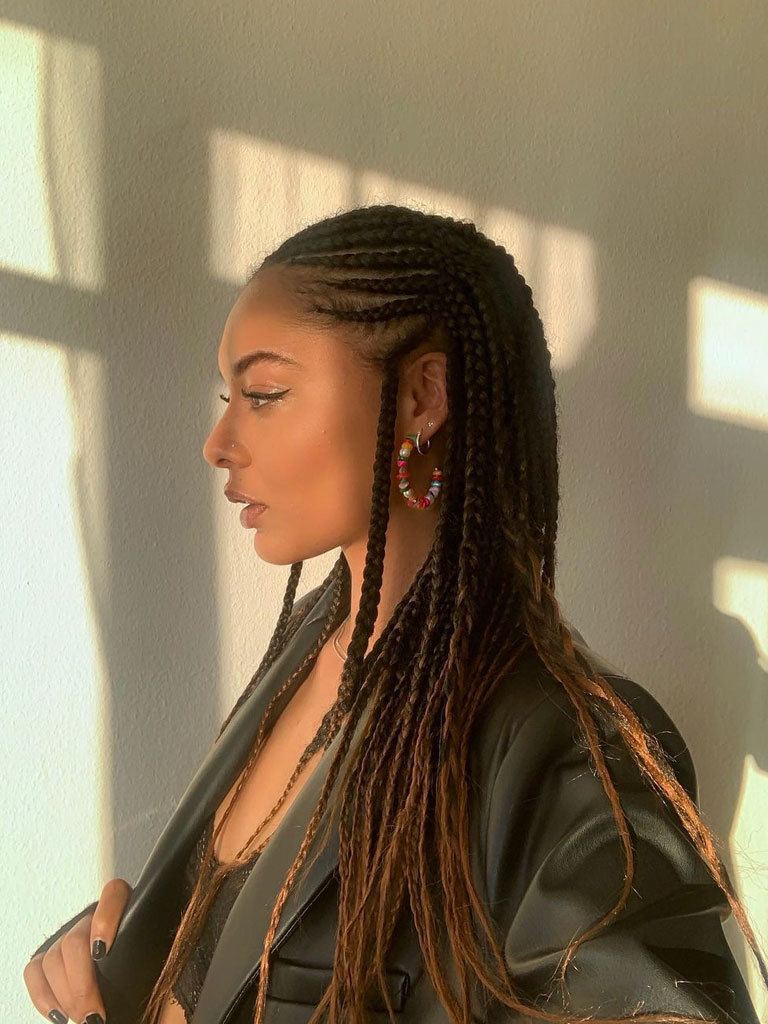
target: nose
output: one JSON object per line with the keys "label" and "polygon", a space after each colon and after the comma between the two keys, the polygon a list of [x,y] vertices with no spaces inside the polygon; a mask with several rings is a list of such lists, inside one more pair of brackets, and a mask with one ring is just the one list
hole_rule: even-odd
{"label": "nose", "polygon": [[235,464],[241,464],[246,461],[244,449],[236,441],[232,440],[223,427],[223,417],[207,437],[202,449],[203,456],[208,463],[215,468],[225,468]]}

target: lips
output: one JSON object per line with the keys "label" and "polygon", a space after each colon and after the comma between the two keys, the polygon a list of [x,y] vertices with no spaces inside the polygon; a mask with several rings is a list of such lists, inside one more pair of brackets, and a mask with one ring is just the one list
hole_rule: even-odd
{"label": "lips", "polygon": [[256,528],[258,517],[266,510],[266,506],[262,504],[248,504],[241,510],[240,519],[242,525],[247,528]]}
{"label": "lips", "polygon": [[243,503],[247,505],[265,505],[254,497],[245,494],[236,490],[228,488],[223,492],[229,501],[235,503]]}

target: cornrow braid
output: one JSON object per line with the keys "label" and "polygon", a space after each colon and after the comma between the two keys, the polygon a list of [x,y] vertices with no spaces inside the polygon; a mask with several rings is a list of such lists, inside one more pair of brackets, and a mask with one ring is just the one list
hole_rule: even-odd
{"label": "cornrow braid", "polygon": [[[332,977],[308,1024],[365,1024],[368,994],[374,989],[393,1023],[397,1020],[385,980],[385,961],[402,911],[411,914],[427,973],[452,1024],[469,1021],[473,990],[524,1017],[561,1024],[579,1024],[593,1017],[556,1013],[526,999],[506,966],[497,928],[476,890],[470,859],[468,778],[473,727],[524,651],[536,657],[568,697],[611,808],[626,860],[625,881],[617,903],[571,942],[560,960],[557,980],[566,1003],[565,972],[579,945],[601,932],[624,907],[633,884],[634,856],[629,825],[605,761],[599,723],[615,724],[631,758],[675,811],[718,885],[722,888],[768,982],[768,973],[751,927],[715,847],[715,839],[656,741],[627,703],[575,648],[554,593],[559,494],[556,391],[542,322],[528,286],[510,254],[468,222],[383,203],[340,212],[299,230],[265,258],[248,279],[274,269],[294,305],[296,319],[330,331],[350,345],[362,364],[381,373],[381,398],[374,459],[370,525],[359,607],[327,733],[341,736],[314,814],[277,898],[262,949],[253,1024],[264,1021],[272,946],[286,898],[318,839],[319,824],[341,771],[335,806],[339,831],[339,919]],[[448,406],[443,482],[432,549],[369,652],[379,604],[393,467],[399,367],[404,356],[426,340],[446,353]],[[292,609],[301,564],[292,567],[281,616],[264,659],[236,709],[294,633]],[[605,1024],[716,1024],[715,1020],[664,1012],[598,1019]],[[339,623],[338,597],[314,653]],[[355,748],[349,748],[364,709],[370,710]],[[459,983],[455,992],[444,969],[448,960]]]}
{"label": "cornrow braid", "polygon": [[[466,776],[469,726],[522,649],[520,631],[509,630],[509,622],[522,620],[525,638],[571,699],[611,803],[627,859],[628,877],[617,905],[570,945],[561,961],[560,982],[579,943],[604,927],[626,902],[634,869],[626,819],[605,763],[595,722],[599,694],[603,707],[633,722],[624,734],[633,757],[652,766],[684,820],[699,814],[650,736],[606,680],[591,681],[575,651],[554,595],[558,503],[559,499],[555,386],[542,324],[529,287],[504,248],[490,242],[469,224],[381,205],[329,218],[288,239],[265,263],[301,271],[295,289],[307,316],[362,332],[354,336],[363,360],[391,369],[390,359],[411,350],[431,331],[448,340],[449,448],[441,512],[437,525],[432,586],[424,616],[421,650],[408,658],[409,683],[404,704],[398,704],[398,740],[383,716],[354,770],[355,787],[340,802],[354,809],[351,828],[340,827],[340,934],[333,979],[316,1012],[327,1010],[329,1023],[364,1020],[364,993],[373,979],[391,1012],[383,977],[384,950],[405,888],[431,979],[453,1021],[466,1019],[470,973],[511,1009],[553,1021],[574,1021],[524,1003],[507,974],[492,926],[473,886],[466,843],[440,843],[440,836],[467,836],[468,808],[462,781]],[[439,934],[447,933],[464,1001],[460,1006],[442,973]],[[483,678],[476,670],[483,648],[483,622],[494,621],[495,660]],[[497,975],[488,971],[464,908],[470,905],[490,946]],[[399,665],[388,663],[388,682],[366,679],[372,693],[398,694]],[[379,432],[392,441],[388,418],[389,377],[385,375]],[[493,618],[477,587],[480,578],[506,612]],[[264,1010],[268,962],[264,952],[255,1021]],[[379,569],[374,498],[369,559]],[[677,1014],[634,1015],[635,1021],[692,1021]],[[436,887],[445,895],[442,918],[427,896]],[[374,819],[387,844],[386,857],[371,839]],[[740,908],[736,916],[760,956],[747,918]],[[366,622],[362,604],[350,647]],[[389,787],[383,787],[376,757],[389,771]],[[393,784],[406,762],[405,749],[411,761],[400,786]],[[712,859],[708,866],[717,880],[727,877]],[[379,442],[374,470],[377,483],[382,464]],[[487,569],[500,567],[490,588]],[[390,794],[404,793],[399,808]],[[489,449],[502,458],[482,458]],[[327,786],[336,778],[334,763]]]}

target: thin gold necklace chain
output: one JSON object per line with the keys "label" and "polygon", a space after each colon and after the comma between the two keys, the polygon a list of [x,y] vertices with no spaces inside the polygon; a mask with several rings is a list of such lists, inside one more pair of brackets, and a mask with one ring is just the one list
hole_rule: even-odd
{"label": "thin gold necklace chain", "polygon": [[343,661],[347,661],[347,653],[339,648],[339,638],[341,631],[351,615],[348,614],[335,632],[333,639],[333,645],[336,652]]}

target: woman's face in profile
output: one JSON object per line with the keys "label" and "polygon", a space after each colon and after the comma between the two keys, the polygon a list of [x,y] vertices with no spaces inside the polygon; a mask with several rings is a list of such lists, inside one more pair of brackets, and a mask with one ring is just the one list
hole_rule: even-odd
{"label": "woman's face in profile", "polygon": [[[217,355],[218,367],[224,381],[221,392],[228,401],[203,446],[203,456],[220,474],[221,489],[230,488],[266,506],[254,522],[254,547],[266,562],[284,565],[312,557],[367,536],[381,385],[380,375],[358,364],[350,347],[330,333],[292,324],[289,310],[272,296],[258,276],[239,295],[226,321]],[[244,504],[233,505],[233,514],[239,514]]]}

